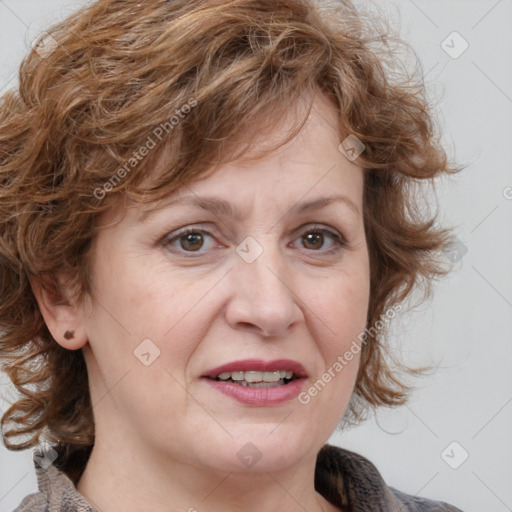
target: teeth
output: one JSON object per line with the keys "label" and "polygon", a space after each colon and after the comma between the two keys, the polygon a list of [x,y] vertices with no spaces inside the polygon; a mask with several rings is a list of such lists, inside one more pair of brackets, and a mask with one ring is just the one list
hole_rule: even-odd
{"label": "teeth", "polygon": [[264,372],[263,375],[262,380],[265,382],[277,382],[282,379],[281,378],[281,372],[279,371],[276,371],[272,372]]}
{"label": "teeth", "polygon": [[218,375],[218,379],[225,381],[230,379],[234,381],[240,381],[242,385],[246,385],[246,383],[275,383],[280,381],[283,379],[292,379],[293,375],[292,371],[280,370],[282,371],[270,371],[266,372],[256,371],[248,371],[224,372]]}
{"label": "teeth", "polygon": [[276,387],[284,384],[284,383],[280,381],[276,382],[266,382],[248,383],[244,381],[242,384],[243,385],[247,387],[256,388],[261,388]]}
{"label": "teeth", "polygon": [[248,371],[246,372],[245,373],[245,380],[250,383],[259,382],[263,381],[263,374],[262,372],[254,371]]}

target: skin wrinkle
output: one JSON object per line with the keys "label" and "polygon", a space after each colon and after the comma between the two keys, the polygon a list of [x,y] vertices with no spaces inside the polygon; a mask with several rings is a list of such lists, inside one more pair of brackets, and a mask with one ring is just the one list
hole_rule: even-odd
{"label": "skin wrinkle", "polygon": [[[111,389],[96,407],[96,442],[90,460],[77,488],[104,509],[135,510],[152,502],[151,510],[163,509],[166,494],[185,506],[188,499],[206,493],[207,483],[219,472],[233,474],[216,492],[209,509],[216,510],[235,500],[238,506],[250,511],[253,492],[265,496],[266,510],[290,508],[290,498],[278,497],[266,474],[270,470],[290,493],[313,510],[333,509],[312,487],[316,454],[336,426],[350,398],[359,365],[355,359],[309,406],[302,406],[295,400],[273,408],[247,408],[211,389],[199,376],[208,368],[231,360],[256,357],[264,359],[293,358],[305,365],[312,384],[347,347],[364,325],[369,299],[369,266],[362,215],[351,228],[355,246],[329,256],[311,255],[300,244],[284,250],[283,234],[294,233],[301,223],[336,226],[334,213],[347,207],[339,203],[298,216],[290,212],[269,233],[268,228],[276,223],[275,204],[296,204],[300,200],[341,190],[362,210],[363,170],[346,160],[337,149],[337,138],[331,127],[313,110],[302,132],[276,155],[250,165],[225,165],[208,178],[188,186],[200,198],[206,192],[246,206],[249,215],[243,222],[244,230],[265,247],[259,259],[249,265],[234,252],[202,256],[181,267],[182,257],[153,244],[154,234],[162,232],[156,216],[142,225],[137,222],[141,210],[133,207],[121,212],[121,222],[103,219],[109,227],[100,231],[95,246],[94,283],[95,297],[133,334],[128,338],[110,316],[92,302],[80,314],[88,341],[85,352],[93,401],[106,389]],[[130,354],[139,339],[152,338],[163,353],[147,370]],[[235,453],[249,441],[265,454],[254,470],[245,474]],[[139,503],[132,495],[127,504],[123,488],[138,478],[159,490],[154,497]],[[336,115],[331,103],[319,96],[316,100],[318,110],[332,122]],[[106,488],[99,475],[112,473],[111,459],[121,473]],[[294,420],[283,428],[274,428],[291,411]],[[130,367],[131,373],[114,387],[117,378]],[[229,272],[209,294],[207,290],[230,268]],[[243,486],[247,501],[238,496],[238,486]],[[164,431],[173,431],[172,440],[161,436]],[[189,431],[202,431],[200,438],[191,437]],[[206,404],[215,422],[198,403]],[[179,319],[178,323],[166,336],[161,335]],[[317,171],[330,168],[334,161],[336,172]],[[272,337],[261,339],[264,330]],[[235,219],[223,219],[229,226]],[[230,183],[229,194],[224,184]]]}
{"label": "skin wrinkle", "polygon": [[[133,454],[142,454],[138,476],[148,479],[146,488],[166,487],[150,480],[151,471],[166,473],[160,456],[171,449],[167,425],[194,414],[193,429],[202,433],[203,420],[217,436],[227,436],[221,425],[230,424],[229,409],[209,399],[203,402],[223,412],[217,422],[179,384],[194,388],[196,371],[228,356],[222,349],[245,353],[260,340],[273,356],[286,352],[307,359],[316,373],[331,366],[337,336],[349,338],[350,323],[337,333],[344,296],[369,293],[368,315],[359,322],[371,327],[388,308],[407,299],[412,291],[425,291],[418,304],[428,297],[432,280],[446,273],[442,255],[450,241],[449,230],[439,227],[422,197],[414,195],[415,187],[432,185],[435,177],[455,172],[437,136],[420,75],[387,71],[401,60],[403,45],[397,44],[390,26],[344,1],[334,5],[303,0],[234,0],[227,2],[139,2],[134,13],[132,1],[105,0],[91,3],[47,30],[58,44],[43,57],[32,49],[20,67],[19,86],[3,95],[0,102],[0,271],[3,276],[0,293],[0,360],[20,397],[2,417],[2,438],[8,449],[28,449],[45,439],[59,447],[59,464],[75,483],[80,479],[96,439],[94,464],[115,477],[119,468],[110,466],[116,443],[132,441]],[[218,169],[224,173],[223,198],[251,209],[258,218],[236,219],[207,217],[224,248],[196,260],[180,258],[155,243],[171,225],[171,218],[134,230],[129,209],[118,224],[102,222],[124,202],[153,204],[179,189],[201,192],[217,183]],[[371,335],[358,360],[335,378],[336,383],[358,365],[352,397],[343,417],[344,425],[364,420],[375,407],[404,404],[409,390],[405,377],[419,372],[388,360],[385,331]],[[350,134],[365,145],[352,170],[364,181],[348,194],[356,200],[364,217],[350,218],[341,207],[311,212],[301,219],[288,211],[287,195],[298,203],[308,190],[356,187],[334,172],[333,161],[348,163],[336,148]],[[280,147],[293,124],[280,123],[289,113],[297,130],[307,107],[331,134],[314,163],[298,154],[310,145],[302,135],[294,153],[263,154],[284,177],[268,176],[257,158],[250,162],[243,150]],[[310,218],[337,229],[345,228],[355,233],[339,257],[307,256],[294,229]],[[233,250],[249,233],[264,247],[263,255],[247,266]],[[144,369],[132,352],[146,336],[162,348],[159,359]],[[312,408],[326,400],[341,415],[345,403],[325,389],[310,402]],[[369,280],[365,270],[355,272],[349,264],[368,249]],[[362,310],[346,298],[345,312],[355,323]],[[237,463],[234,446],[216,460],[220,464]],[[325,95],[327,109],[307,104],[311,94]],[[134,458],[122,450],[116,462],[128,471]],[[216,444],[202,453],[186,453],[189,470]],[[143,158],[144,149],[158,132],[160,145]],[[198,489],[206,478],[198,473],[188,479]],[[265,423],[253,413],[241,416],[241,421]],[[290,342],[301,327],[301,352]],[[312,447],[303,446],[305,460],[311,460]],[[290,415],[282,427],[297,429]],[[140,379],[140,390],[129,387],[132,379]],[[69,329],[76,331],[72,341],[62,335]],[[176,417],[167,409],[172,401],[178,410]],[[280,426],[266,443],[282,435]],[[315,509],[310,486],[305,492]],[[209,345],[219,338],[226,346]],[[69,277],[69,289],[59,277]],[[91,403],[100,421],[96,426]]]}

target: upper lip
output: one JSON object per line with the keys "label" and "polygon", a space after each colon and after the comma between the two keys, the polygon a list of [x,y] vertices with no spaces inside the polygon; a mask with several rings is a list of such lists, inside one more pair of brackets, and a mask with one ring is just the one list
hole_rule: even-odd
{"label": "upper lip", "polygon": [[307,377],[306,371],[303,365],[295,360],[283,359],[268,361],[257,359],[247,359],[228,363],[209,370],[204,373],[203,377],[215,378],[222,373],[242,371],[254,371],[269,372],[283,370],[292,371],[298,378]]}

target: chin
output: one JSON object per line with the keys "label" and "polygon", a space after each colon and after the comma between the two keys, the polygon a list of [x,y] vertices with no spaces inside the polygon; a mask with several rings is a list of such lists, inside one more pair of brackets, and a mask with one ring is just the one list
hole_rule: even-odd
{"label": "chin", "polygon": [[311,429],[307,432],[297,430],[291,433],[289,426],[281,425],[277,429],[275,423],[270,429],[268,424],[260,425],[251,428],[246,426],[245,431],[236,433],[228,440],[223,440],[218,445],[213,456],[213,445],[210,443],[210,451],[213,460],[209,460],[210,466],[214,465],[217,470],[236,473],[276,472],[286,470],[300,463],[303,458],[309,454],[316,458],[316,454],[321,446],[319,442],[317,447],[312,441]]}

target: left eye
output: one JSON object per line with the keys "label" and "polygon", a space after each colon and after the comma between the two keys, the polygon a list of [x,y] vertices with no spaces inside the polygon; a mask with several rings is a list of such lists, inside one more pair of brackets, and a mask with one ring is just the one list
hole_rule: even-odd
{"label": "left eye", "polygon": [[330,252],[334,250],[338,249],[345,245],[340,235],[323,228],[316,228],[307,231],[298,239],[303,241],[303,243],[310,245],[309,249],[316,250],[321,248],[324,244],[325,238],[330,238],[334,240],[334,246],[339,246],[327,250],[324,252]]}
{"label": "left eye", "polygon": [[[173,236],[166,236],[162,243],[166,246],[170,245],[186,252],[199,252],[204,246],[206,238],[214,239],[212,235],[208,232],[200,229],[193,228],[189,228]],[[314,228],[304,232],[297,240],[302,240],[304,245],[309,245],[308,249],[318,252],[324,244],[326,238],[330,238],[334,241],[329,249],[322,251],[327,253],[336,251],[346,245],[343,238],[338,234],[324,228]]]}

